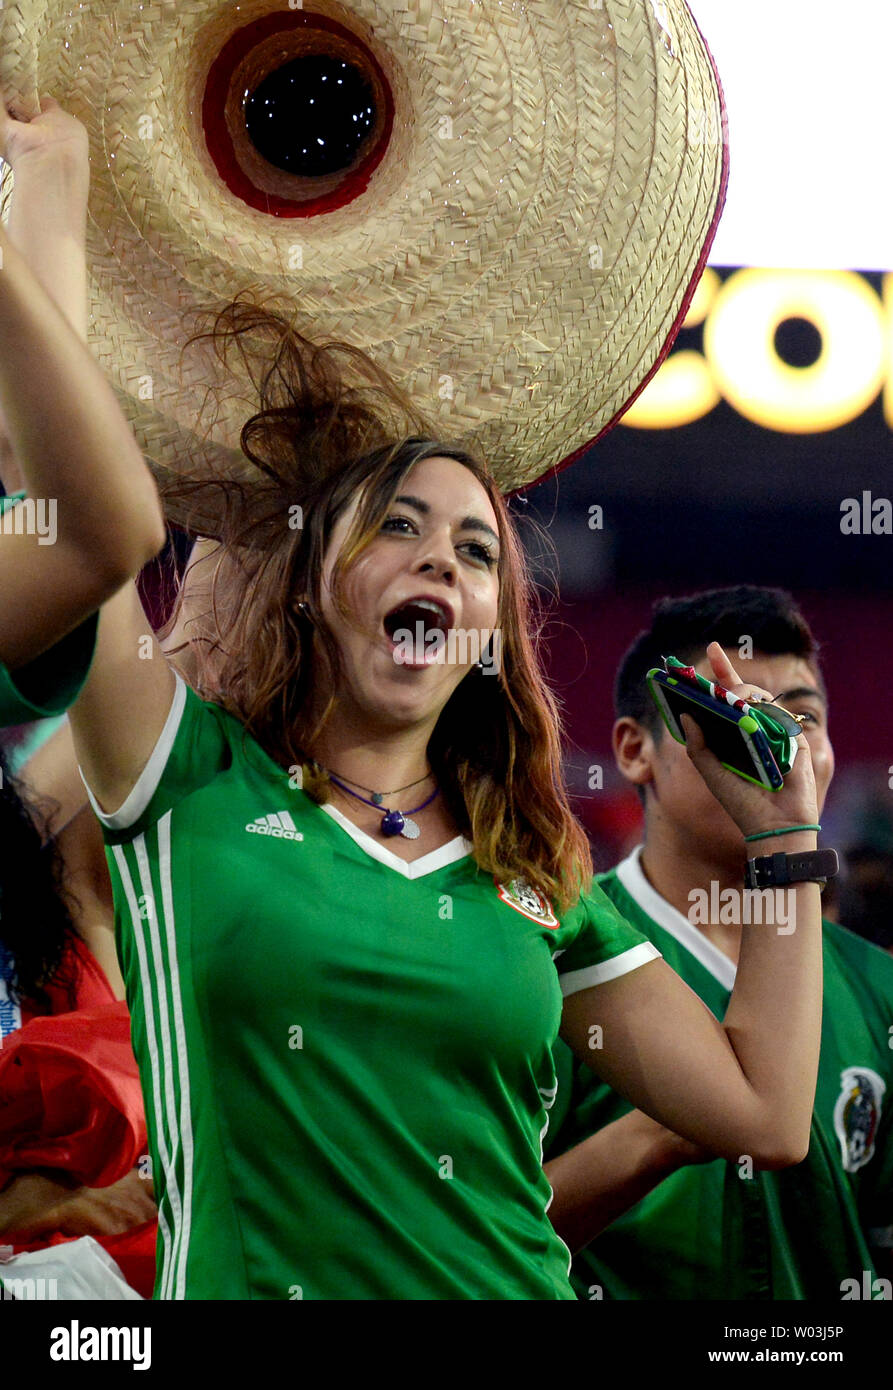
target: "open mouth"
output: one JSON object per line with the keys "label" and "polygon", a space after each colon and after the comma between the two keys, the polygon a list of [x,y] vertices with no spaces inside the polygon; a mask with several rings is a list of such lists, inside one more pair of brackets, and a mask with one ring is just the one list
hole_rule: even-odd
{"label": "open mouth", "polygon": [[452,609],[437,600],[419,597],[403,602],[390,611],[384,618],[384,630],[394,650],[395,658],[399,657],[403,665],[426,666],[436,660],[445,643],[453,621]]}

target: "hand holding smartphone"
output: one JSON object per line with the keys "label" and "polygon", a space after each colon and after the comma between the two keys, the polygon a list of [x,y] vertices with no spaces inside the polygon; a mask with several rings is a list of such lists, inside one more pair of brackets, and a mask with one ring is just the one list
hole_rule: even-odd
{"label": "hand holding smartphone", "polygon": [[675,741],[685,744],[686,738],[679,716],[685,713],[697,722],[708,746],[726,769],[770,791],[779,791],[793,766],[798,749],[797,738],[801,731],[799,718],[774,703],[762,702],[749,703],[672,657],[664,657],[664,668],[654,668],[647,675],[649,690],[668,730]]}

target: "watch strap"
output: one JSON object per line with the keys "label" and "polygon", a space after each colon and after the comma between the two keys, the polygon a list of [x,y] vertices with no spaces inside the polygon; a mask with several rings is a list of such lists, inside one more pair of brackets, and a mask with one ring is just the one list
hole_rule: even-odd
{"label": "watch strap", "polygon": [[819,849],[811,851],[788,853],[781,852],[748,860],[745,876],[745,888],[758,889],[788,886],[803,882],[816,882],[822,885],[830,878],[836,875],[839,869],[839,859],[836,851],[832,849]]}

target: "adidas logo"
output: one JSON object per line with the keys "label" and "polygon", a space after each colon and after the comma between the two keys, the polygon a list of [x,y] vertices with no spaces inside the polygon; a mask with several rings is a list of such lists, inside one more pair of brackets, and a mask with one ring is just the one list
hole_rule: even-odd
{"label": "adidas logo", "polygon": [[295,829],[294,823],[288,811],[283,811],[259,817],[254,821],[246,825],[245,830],[250,833],[297,841],[303,840],[303,835]]}

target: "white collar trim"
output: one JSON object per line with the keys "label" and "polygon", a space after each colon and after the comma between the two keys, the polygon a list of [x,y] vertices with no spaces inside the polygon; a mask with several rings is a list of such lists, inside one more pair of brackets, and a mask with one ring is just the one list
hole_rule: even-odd
{"label": "white collar trim", "polygon": [[320,808],[348,833],[361,849],[372,858],[394,870],[410,880],[417,879],[443,868],[468,856],[473,848],[472,843],[460,835],[436,849],[411,862],[406,861],[357,826],[340,810],[326,802]]}
{"label": "white collar trim", "polygon": [[693,956],[697,959],[720,984],[731,992],[736,976],[736,965],[654,889],[647,879],[641,866],[641,857],[644,846],[640,845],[614,870],[620,883],[643,911],[668,932]]}
{"label": "white collar trim", "polygon": [[[411,862],[407,862],[358,827],[342,812],[328,802],[318,807],[330,816],[357,844],[370,857],[394,870],[407,879],[414,880],[441,869],[470,855],[473,849],[473,843],[460,835],[436,849]],[[298,767],[293,775],[298,788],[303,788],[302,768]]]}

